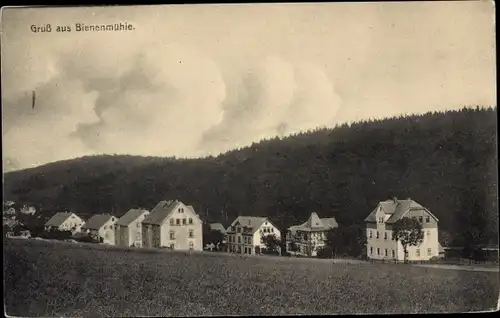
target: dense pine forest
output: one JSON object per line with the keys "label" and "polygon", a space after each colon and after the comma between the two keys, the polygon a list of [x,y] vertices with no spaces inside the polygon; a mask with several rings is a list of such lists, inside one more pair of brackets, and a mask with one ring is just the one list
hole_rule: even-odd
{"label": "dense pine forest", "polygon": [[287,137],[267,140],[214,157],[195,159],[161,158],[111,155],[86,157],[54,163],[31,169],[4,174],[4,199],[35,205],[42,213],[49,214],[62,210],[71,210],[83,216],[99,213],[112,213],[118,217],[134,206],[152,209],[160,199],[178,199],[193,206],[205,220],[221,222],[226,225],[238,215],[269,216],[280,228],[304,222],[313,211],[324,217],[335,217],[341,226],[359,225],[379,202],[390,197],[411,198],[426,207],[440,219],[440,230],[451,235],[455,244],[473,241],[479,244],[498,244],[496,108],[469,108],[441,113],[431,113],[347,124],[329,129],[321,129]]}

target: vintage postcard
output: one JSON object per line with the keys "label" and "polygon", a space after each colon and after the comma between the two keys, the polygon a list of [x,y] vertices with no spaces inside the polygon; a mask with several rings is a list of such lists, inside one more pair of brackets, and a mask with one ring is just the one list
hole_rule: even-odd
{"label": "vintage postcard", "polygon": [[448,313],[496,311],[499,303],[498,188],[495,20],[493,1],[153,5],[73,7],[3,7],[1,13],[1,50],[4,284],[4,311],[9,317],[130,317]]}

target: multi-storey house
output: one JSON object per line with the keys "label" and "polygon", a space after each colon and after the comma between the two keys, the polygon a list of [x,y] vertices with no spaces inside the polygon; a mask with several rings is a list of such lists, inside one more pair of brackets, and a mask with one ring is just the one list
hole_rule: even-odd
{"label": "multi-storey house", "polygon": [[99,215],[93,215],[81,228],[82,232],[87,233],[91,236],[98,239],[102,239],[102,243],[111,245],[115,245],[115,236],[114,225],[118,218],[108,214],[101,214]]}
{"label": "multi-storey house", "polygon": [[288,253],[296,255],[309,256],[316,256],[319,250],[324,247],[327,234],[328,231],[339,226],[334,218],[320,218],[314,211],[305,223],[300,225],[292,226],[288,229],[287,236],[287,242],[286,247]]}
{"label": "multi-storey house", "polygon": [[234,253],[249,254],[253,255],[261,253],[261,250],[265,248],[265,244],[262,242],[262,238],[268,235],[275,235],[277,239],[281,239],[281,234],[279,230],[270,220],[265,217],[261,217],[239,216],[229,227],[226,231],[227,237],[227,251]]}
{"label": "multi-storey house", "polygon": [[440,255],[438,236],[438,219],[426,208],[411,199],[401,200],[395,198],[380,202],[365,220],[366,224],[367,246],[367,256],[371,259],[381,259],[404,260],[404,251],[400,241],[397,242],[392,239],[392,227],[394,223],[403,218],[417,218],[422,225],[424,233],[423,242],[418,246],[407,246],[408,251],[407,260],[427,260]]}
{"label": "multi-storey house", "polygon": [[117,220],[115,224],[115,245],[119,246],[128,247],[142,247],[142,222],[147,215],[149,215],[149,211],[142,209],[131,209]]}
{"label": "multi-storey house", "polygon": [[165,247],[174,250],[194,250],[199,251],[203,250],[202,221],[192,206],[187,206],[183,203],[177,200],[165,200],[159,202],[151,212],[142,222],[142,243],[143,247],[154,248],[160,248]]}

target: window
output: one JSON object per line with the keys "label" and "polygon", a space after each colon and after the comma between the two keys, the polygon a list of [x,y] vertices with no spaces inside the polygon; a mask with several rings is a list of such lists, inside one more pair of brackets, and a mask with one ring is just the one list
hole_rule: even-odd
{"label": "window", "polygon": [[370,247],[370,255],[374,254],[373,253],[373,247]]}
{"label": "window", "polygon": [[384,240],[387,240],[388,239],[387,232],[384,232]]}
{"label": "window", "polygon": [[175,232],[174,231],[170,231],[170,238],[171,240],[175,240]]}
{"label": "window", "polygon": [[193,224],[193,219],[191,218],[188,219],[189,223],[188,221],[189,224]]}
{"label": "window", "polygon": [[420,257],[420,249],[416,249],[416,256],[419,257]]}
{"label": "window", "polygon": [[383,217],[379,217],[379,223],[383,223],[384,219]]}
{"label": "window", "polygon": [[175,221],[174,219],[170,219],[170,225],[173,226]]}
{"label": "window", "polygon": [[372,231],[369,231],[369,237],[371,240],[372,236]]}
{"label": "window", "polygon": [[430,223],[430,216],[426,216],[426,223]]}
{"label": "window", "polygon": [[107,226],[104,226],[104,230],[108,229],[107,228]]}
{"label": "window", "polygon": [[176,219],[176,225],[180,225],[180,219]]}
{"label": "window", "polygon": [[395,258],[395,250],[392,250],[392,258]]}
{"label": "window", "polygon": [[173,244],[170,244],[170,247],[173,251],[175,248],[175,244],[171,243]]}
{"label": "window", "polygon": [[377,230],[376,234],[376,238],[379,239],[379,232]]}
{"label": "window", "polygon": [[388,255],[388,249],[385,249],[385,257],[389,256]]}
{"label": "window", "polygon": [[194,244],[191,240],[189,243],[189,248],[190,250],[194,249]]}
{"label": "window", "polygon": [[432,252],[432,250],[433,249],[429,248],[427,250],[427,255],[430,256],[431,256]]}
{"label": "window", "polygon": [[271,228],[271,232],[274,232],[274,228]]}
{"label": "window", "polygon": [[137,228],[140,228],[141,227],[141,223],[139,222],[137,222],[136,225]]}
{"label": "window", "polygon": [[380,255],[380,248],[377,248],[377,255]]}
{"label": "window", "polygon": [[241,236],[238,236],[238,243],[241,243]]}
{"label": "window", "polygon": [[421,224],[423,222],[423,218],[424,217],[420,216],[419,215],[418,220]]}
{"label": "window", "polygon": [[182,224],[184,225],[188,224],[186,222],[186,220],[184,217],[182,220]]}
{"label": "window", "polygon": [[194,236],[193,230],[189,230],[189,238],[193,238]]}
{"label": "window", "polygon": [[431,236],[430,235],[430,231],[429,230],[427,231],[426,232],[427,237]]}

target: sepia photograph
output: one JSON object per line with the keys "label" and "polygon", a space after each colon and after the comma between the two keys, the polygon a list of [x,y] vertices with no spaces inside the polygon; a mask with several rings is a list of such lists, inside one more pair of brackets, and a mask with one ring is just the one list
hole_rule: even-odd
{"label": "sepia photograph", "polygon": [[495,2],[486,1],[454,1],[197,4],[106,6],[7,6],[1,10],[1,70],[4,312],[7,317],[156,317],[470,313],[499,311],[500,300]]}

